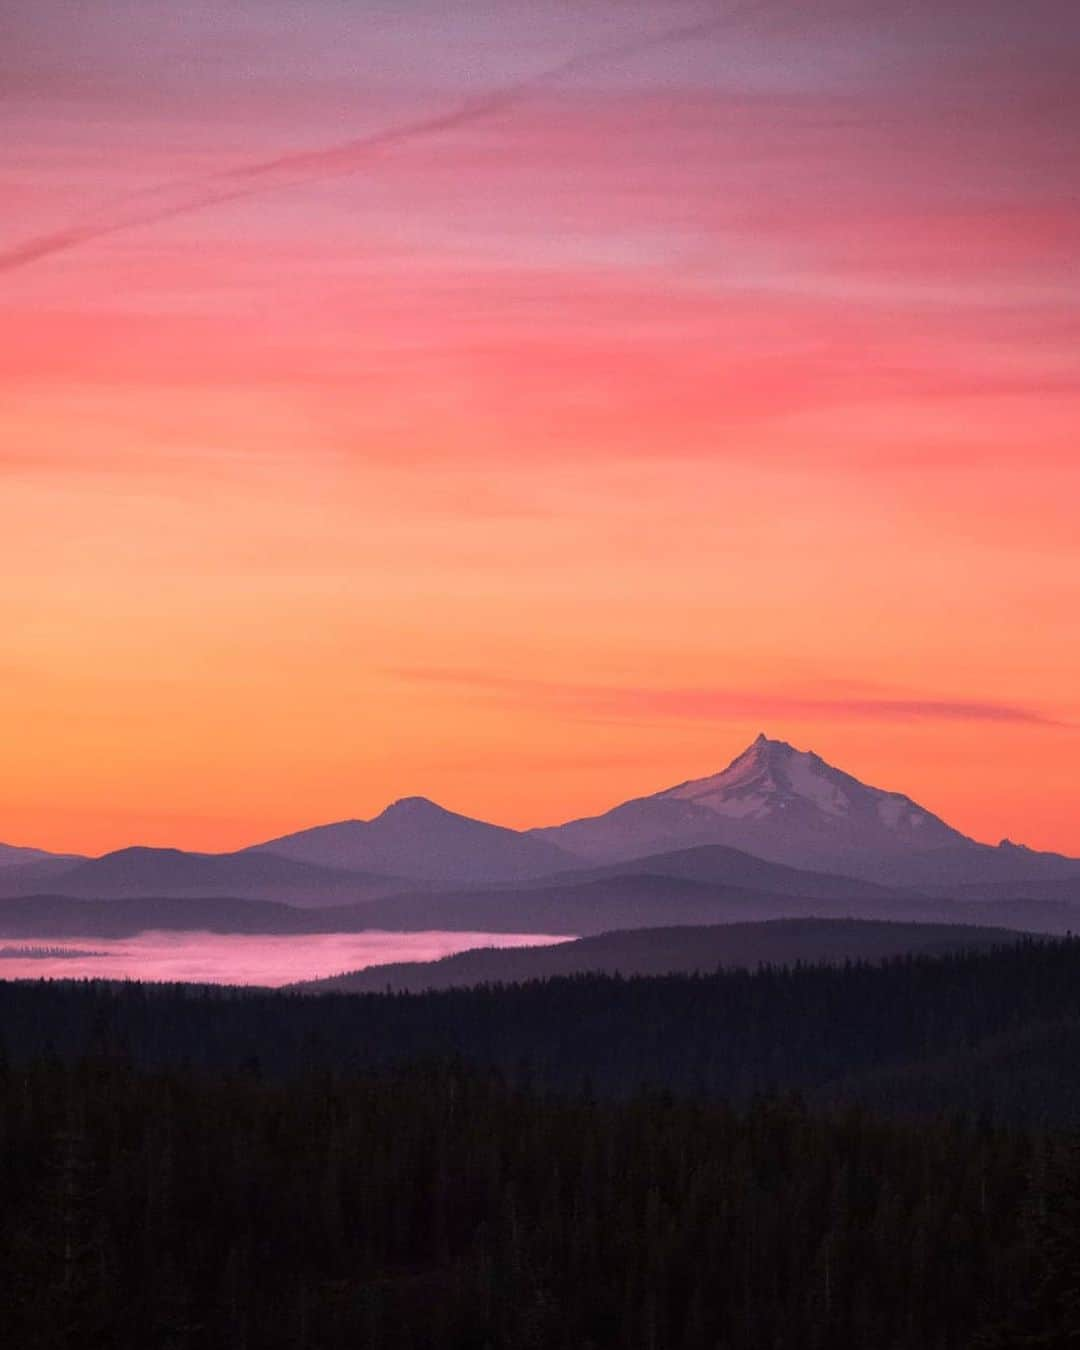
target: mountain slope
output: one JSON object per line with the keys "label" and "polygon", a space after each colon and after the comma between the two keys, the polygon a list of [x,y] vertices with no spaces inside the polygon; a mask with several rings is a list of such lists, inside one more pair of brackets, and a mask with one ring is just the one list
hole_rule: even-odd
{"label": "mountain slope", "polygon": [[[447,890],[426,894],[399,894],[368,902],[363,911],[368,926],[405,930],[428,928],[497,932],[502,931],[585,935],[617,929],[717,924],[805,916],[951,922],[953,913],[967,907],[951,905],[947,900],[894,891],[842,878],[834,890],[827,876],[816,886],[805,873],[794,873],[796,893],[764,888],[761,883],[772,865],[765,863],[757,886],[714,879],[633,871],[571,874],[528,885]],[[774,874],[778,886],[788,870],[777,868]],[[1012,916],[1002,926],[1016,926]],[[986,922],[962,917],[959,922]]]}
{"label": "mountain slope", "polygon": [[61,879],[86,860],[81,858],[66,858],[57,856],[0,867],[0,896],[30,895],[53,889],[61,883]]}
{"label": "mountain slope", "polygon": [[[156,928],[205,929],[218,932],[352,932],[375,930],[410,932],[426,930],[530,933],[575,936],[615,930],[677,925],[704,925],[812,915],[849,918],[860,916],[855,902],[777,895],[668,877],[630,876],[542,888],[487,889],[396,895],[357,902],[302,906],[254,897],[180,895],[132,896],[99,900],[55,894],[0,900],[0,938],[110,935],[121,922],[126,933]],[[873,904],[874,916],[934,921],[947,902],[925,901],[891,907]]]}
{"label": "mountain slope", "polygon": [[46,850],[0,843],[0,869],[47,863],[59,863],[78,860],[78,855],[66,855],[51,853]]}
{"label": "mountain slope", "polygon": [[462,883],[492,883],[522,880],[560,871],[581,862],[559,846],[530,834],[494,825],[451,812],[420,796],[397,801],[372,820],[352,820],[316,827],[253,846],[248,853],[268,853],[306,863],[353,870],[362,869],[420,880]]}
{"label": "mountain slope", "polygon": [[666,877],[769,893],[832,900],[854,900],[871,907],[876,902],[911,898],[911,892],[848,876],[802,869],[771,861],[725,845],[711,844],[621,861],[563,874],[553,879],[560,882],[597,880],[639,876]]}
{"label": "mountain slope", "polygon": [[535,831],[537,836],[597,862],[621,861],[670,850],[717,843],[796,868],[829,871],[901,885],[950,887],[970,882],[1021,881],[1027,877],[1080,876],[1080,861],[1019,848],[1006,842],[996,849],[973,841],[905,795],[868,786],[813,754],[761,735],[722,772],[624,803],[605,814]]}

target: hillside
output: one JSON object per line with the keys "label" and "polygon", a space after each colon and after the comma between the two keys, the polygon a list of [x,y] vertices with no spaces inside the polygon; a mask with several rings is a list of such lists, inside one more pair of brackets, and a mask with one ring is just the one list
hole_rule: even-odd
{"label": "hillside", "polygon": [[1006,929],[843,920],[797,919],[758,923],[629,930],[597,935],[551,946],[504,949],[474,949],[431,962],[407,962],[376,966],[294,986],[305,992],[417,992],[492,983],[506,983],[586,973],[600,973],[630,976],[707,972],[722,969],[877,960],[903,953],[939,954],[988,948],[1016,941],[1016,933]]}

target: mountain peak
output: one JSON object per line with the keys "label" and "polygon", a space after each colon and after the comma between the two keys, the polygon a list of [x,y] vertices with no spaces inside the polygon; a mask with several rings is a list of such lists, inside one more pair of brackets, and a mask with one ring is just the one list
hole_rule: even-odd
{"label": "mountain peak", "polygon": [[785,741],[772,739],[762,733],[721,772],[702,779],[688,781],[658,795],[662,798],[689,803],[732,821],[782,824],[786,832],[797,826],[819,836],[840,830],[846,835],[856,830],[866,836],[867,831],[929,844],[932,838],[942,844],[955,833],[904,795],[872,787],[831,765],[814,752],[800,750]]}
{"label": "mountain peak", "polygon": [[425,796],[413,795],[394,800],[370,822],[413,822],[417,823],[452,820],[457,815]]}
{"label": "mountain peak", "polygon": [[[732,762],[733,764],[751,758],[756,761],[774,760],[782,760],[802,752],[796,751],[790,743],[782,740],[771,738],[764,733],[759,733],[752,743]],[[810,758],[817,759],[817,756],[810,754]]]}
{"label": "mountain peak", "polygon": [[336,822],[272,840],[254,847],[300,861],[343,870],[360,870],[424,881],[493,883],[526,879],[567,869],[576,859],[556,846],[525,833],[464,816],[420,795],[398,798],[371,820]]}
{"label": "mountain peak", "polygon": [[833,814],[842,814],[844,807],[827,775],[834,772],[817,755],[797,750],[787,742],[772,739],[762,733],[719,773],[681,784],[659,795],[664,797],[688,801],[726,816],[753,817],[768,815],[794,797],[811,798],[819,808]]}
{"label": "mountain peak", "polygon": [[761,733],[720,772],[681,783],[651,796],[634,799],[601,816],[544,832],[544,837],[588,857],[602,859],[632,857],[707,844],[722,844],[784,864],[842,872],[863,866],[864,872],[885,866],[884,859],[972,845],[970,841],[907,796],[868,785],[832,765],[818,755]]}
{"label": "mountain peak", "polygon": [[398,796],[398,799],[367,821],[367,826],[390,825],[398,829],[446,829],[453,825],[466,821],[466,817],[439,805],[427,796]]}

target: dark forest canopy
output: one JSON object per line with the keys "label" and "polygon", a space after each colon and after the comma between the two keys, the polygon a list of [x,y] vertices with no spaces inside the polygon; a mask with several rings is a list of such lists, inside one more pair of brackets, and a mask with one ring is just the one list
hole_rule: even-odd
{"label": "dark forest canopy", "polygon": [[785,965],[877,961],[900,954],[937,954],[985,949],[1017,942],[1017,934],[998,928],[845,919],[785,918],[755,923],[625,929],[542,946],[472,948],[435,960],[391,963],[299,983],[297,989],[348,992],[416,992],[580,974],[660,975]]}
{"label": "dark forest canopy", "polygon": [[[1033,1220],[1068,1196],[1077,1172],[1066,1146],[978,1124],[885,1124],[856,1112],[815,1118],[794,1102],[759,1102],[744,1112],[647,1093],[624,1102],[546,1097],[509,1087],[495,1075],[448,1067],[367,1075],[314,1075],[275,1085],[252,1073],[138,1072],[101,1059],[0,1071],[0,1339],[23,1350],[75,1346],[278,1349],[459,1350],[592,1347],[596,1350],[729,1350],[960,1347],[1023,1307],[1038,1328],[1058,1325],[1074,1286],[1044,1250]],[[1041,1304],[1027,1297],[1047,1285]]]}
{"label": "dark forest canopy", "polygon": [[797,1090],[822,1103],[860,1101],[891,1112],[990,1111],[997,1117],[1024,1122],[1080,1122],[1080,941],[1025,942],[984,953],[898,958],[883,963],[628,979],[591,975],[418,995],[306,995],[90,982],[0,983],[0,1020],[9,1056],[18,1062],[49,1052],[65,1059],[103,1051],[151,1068],[186,1062],[220,1070],[255,1063],[269,1076],[289,1075],[319,1065],[343,1071],[432,1058],[461,1058],[543,1087],[626,1095],[643,1085],[737,1102],[763,1092]]}
{"label": "dark forest canopy", "polygon": [[30,1350],[94,1346],[180,1350],[353,1350],[609,1350],[974,1350],[1074,1344],[1080,1286],[1080,941],[866,964],[632,979],[586,976],[424,995],[310,995],[79,981],[0,983],[0,1343]]}

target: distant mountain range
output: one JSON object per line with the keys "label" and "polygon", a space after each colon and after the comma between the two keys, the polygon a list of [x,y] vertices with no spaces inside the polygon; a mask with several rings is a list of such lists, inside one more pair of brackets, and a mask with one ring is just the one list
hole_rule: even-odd
{"label": "distant mountain range", "polygon": [[144,897],[98,900],[42,895],[0,900],[0,938],[19,941],[48,941],[77,938],[124,938],[152,930],[274,935],[296,935],[380,931],[417,932],[435,930],[483,933],[533,933],[550,937],[587,937],[614,931],[759,923],[782,919],[875,920],[901,925],[957,925],[1056,935],[1080,931],[1080,904],[1061,901],[960,901],[921,899],[863,903],[778,895],[646,877],[525,891],[516,890],[397,896],[351,904],[310,907],[256,899],[181,897]]}
{"label": "distant mountain range", "polygon": [[347,903],[403,889],[403,881],[363,872],[346,872],[263,853],[199,854],[173,849],[130,847],[93,859],[50,859],[0,871],[0,897],[44,891],[73,897],[115,899],[155,896],[206,898],[222,896],[286,901],[301,905]]}
{"label": "distant mountain range", "polygon": [[864,784],[813,754],[761,735],[722,772],[618,805],[606,814],[524,832],[464,817],[419,796],[399,800],[371,820],[348,820],[307,829],[224,855],[135,847],[92,859],[0,845],[0,897],[43,895],[96,899],[226,899],[271,901],[312,908],[367,906],[368,926],[489,928],[493,931],[596,932],[608,927],[696,924],[807,913],[878,916],[933,918],[945,899],[969,902],[1030,900],[1065,911],[1080,900],[1080,860],[1027,849],[1006,841],[994,848],[968,838],[908,797]]}

